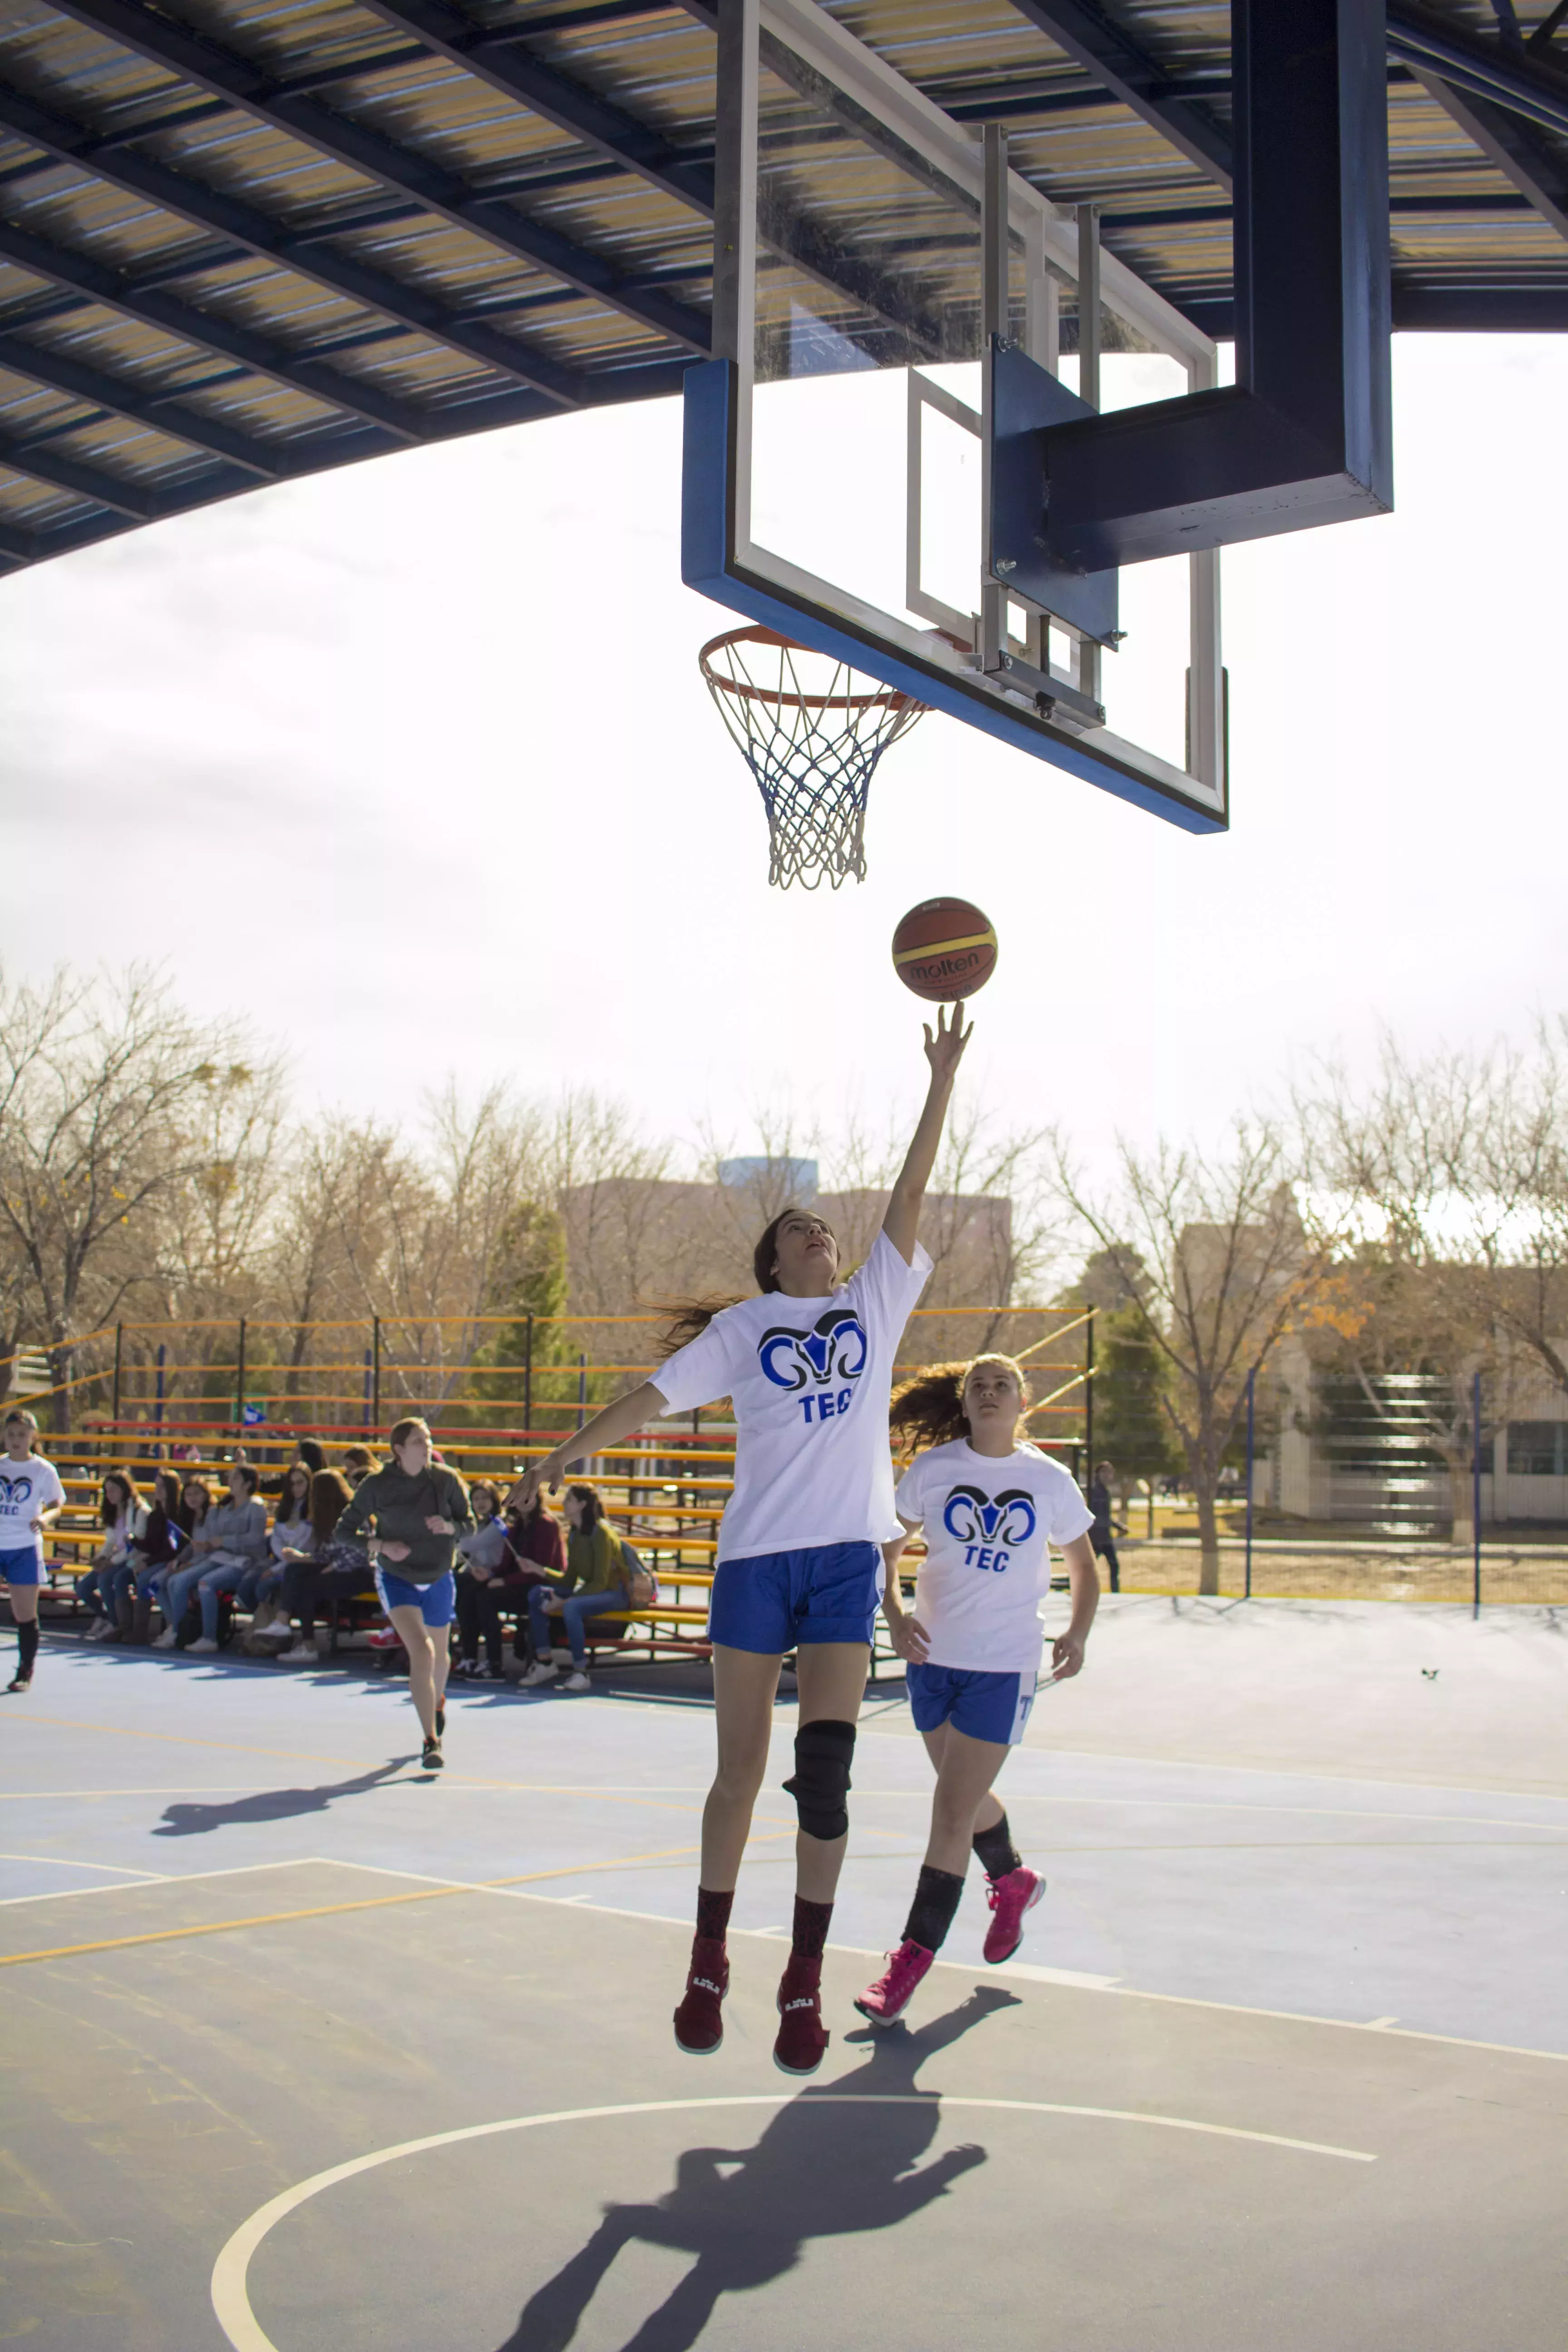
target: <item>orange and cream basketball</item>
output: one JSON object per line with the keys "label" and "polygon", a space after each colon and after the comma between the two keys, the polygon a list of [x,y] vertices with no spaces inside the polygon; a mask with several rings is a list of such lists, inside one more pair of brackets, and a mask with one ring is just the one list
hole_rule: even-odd
{"label": "orange and cream basketball", "polygon": [[959,898],[942,897],[920,903],[906,914],[895,929],[892,949],[895,969],[906,986],[927,1002],[948,1002],[967,998],[986,982],[994,968],[998,951],[995,931],[981,909]]}

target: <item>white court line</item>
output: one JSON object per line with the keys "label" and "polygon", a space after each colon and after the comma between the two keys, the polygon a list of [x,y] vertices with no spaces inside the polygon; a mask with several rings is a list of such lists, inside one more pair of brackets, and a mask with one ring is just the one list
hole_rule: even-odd
{"label": "white court line", "polygon": [[[458,2128],[369,2153],[324,2170],[275,2197],[244,2221],[221,2249],[212,2273],[211,2295],[216,2316],[235,2352],[279,2352],[255,2317],[247,2289],[247,2266],[258,2247],[277,2223],[316,2195],[348,2179],[393,2161],[467,2141],[531,2128],[648,2115],[745,2107],[911,2105],[931,2108],[933,2095],[805,2092],[621,2104],[540,2114]],[[1374,2154],[1208,2122],[1143,2112],[1031,2101],[942,2095],[941,2108],[1041,2115],[1136,2125],[1226,2139],[1367,2165],[1378,2161]]]}
{"label": "white court line", "polygon": [[148,1796],[204,1796],[221,1793],[254,1793],[272,1785],[263,1781],[241,1784],[204,1784],[148,1788],[126,1788],[120,1786],[105,1790],[0,1790],[0,1801],[35,1802],[76,1798],[143,1797]]}
{"label": "white court line", "polygon": [[111,1865],[37,1853],[0,1853],[0,1862],[29,1863],[48,1866],[105,1872],[121,1872],[136,1879],[160,1879],[169,1874],[142,1871],[130,1865]]}
{"label": "white court line", "polygon": [[[319,1857],[291,1857],[277,1860],[205,1871],[145,1874],[135,1879],[110,1885],[64,1889],[0,1899],[0,1907],[46,1901],[58,1901],[89,1895],[131,1890],[143,1884],[176,1885],[300,1866]],[[68,1864],[60,1866],[78,1867],[110,1867]],[[26,1858],[44,1861],[45,1856]]]}

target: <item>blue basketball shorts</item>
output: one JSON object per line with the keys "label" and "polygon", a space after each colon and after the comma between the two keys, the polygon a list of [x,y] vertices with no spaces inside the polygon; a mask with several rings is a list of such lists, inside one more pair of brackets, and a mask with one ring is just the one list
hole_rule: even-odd
{"label": "blue basketball shorts", "polygon": [[375,1573],[375,1586],[383,1605],[389,1614],[396,1608],[418,1609],[426,1626],[437,1630],[450,1625],[455,1616],[455,1579],[450,1570],[428,1584],[409,1582],[378,1564]]}
{"label": "blue basketball shorts", "polygon": [[883,1585],[884,1564],[880,1547],[868,1540],[800,1549],[719,1562],[711,1591],[708,1634],[711,1643],[763,1654],[782,1654],[804,1643],[870,1643]]}
{"label": "blue basketball shorts", "polygon": [[1037,1674],[961,1670],[935,1664],[912,1663],[906,1665],[906,1684],[915,1728],[925,1734],[950,1721],[958,1731],[975,1740],[1011,1747],[1021,1742],[1036,1695]]}
{"label": "blue basketball shorts", "polygon": [[0,1580],[11,1586],[37,1586],[41,1582],[42,1566],[39,1551],[34,1545],[25,1549],[0,1551]]}

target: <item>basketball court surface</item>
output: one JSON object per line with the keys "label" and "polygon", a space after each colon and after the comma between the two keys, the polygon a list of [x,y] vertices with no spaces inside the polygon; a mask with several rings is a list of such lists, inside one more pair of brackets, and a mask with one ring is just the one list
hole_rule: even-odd
{"label": "basketball court surface", "polygon": [[787,1701],[737,1906],[725,2044],[710,2063],[682,2058],[668,2026],[687,1959],[698,1816],[711,1763],[710,1709],[668,1669],[607,1673],[588,1699],[455,1692],[443,1778],[418,1771],[404,1685],[47,1645],[32,1696],[4,1712],[4,2054],[10,2224],[5,2335],[44,2347],[458,2352],[884,2346],[934,2352],[958,2342],[1159,2352],[1169,2346],[1559,2347],[1565,2284],[1560,2186],[1568,2169],[1568,1986],[1560,1961],[1568,1870],[1568,1664],[1554,1614],[1107,1600],[1084,1682],[1044,1696],[1005,1789],[1021,1845],[1051,1883],[1016,1963],[985,1969],[976,1871],[944,1954],[901,2028],[876,2034],[850,2007],[900,1921],[923,1841],[930,1778],[897,1684],[870,1693],[857,1762],[855,1830],[825,1979],[829,2058],[808,2087],[787,2084],[769,2063],[793,1857]]}

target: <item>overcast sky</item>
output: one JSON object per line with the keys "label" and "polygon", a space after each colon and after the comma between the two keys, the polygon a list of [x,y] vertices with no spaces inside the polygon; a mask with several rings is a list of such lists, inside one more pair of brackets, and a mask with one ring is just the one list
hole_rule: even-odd
{"label": "overcast sky", "polygon": [[920,1011],[891,975],[887,941],[905,907],[943,890],[975,898],[998,925],[1003,956],[977,1012],[970,1081],[1011,1125],[1059,1117],[1097,1156],[1112,1132],[1210,1131],[1319,1050],[1366,1066],[1384,1022],[1412,1047],[1514,1034],[1564,1000],[1562,476],[1546,462],[1568,410],[1568,341],[1559,338],[1396,338],[1396,515],[1240,548],[1226,557],[1226,656],[1231,677],[1232,832],[1196,839],[936,716],[891,751],[872,790],[867,884],[813,896],[768,890],[761,805],[697,678],[697,646],[730,622],[679,583],[677,403],[536,424],[257,494],[0,583],[0,814],[5,854],[4,952],[12,970],[41,977],[54,961],[162,961],[197,1010],[245,1012],[289,1049],[299,1099],[397,1116],[447,1073],[545,1092],[571,1081],[619,1093],[677,1135],[704,1115],[753,1150],[757,1102],[785,1097],[826,1119],[919,1094]]}

